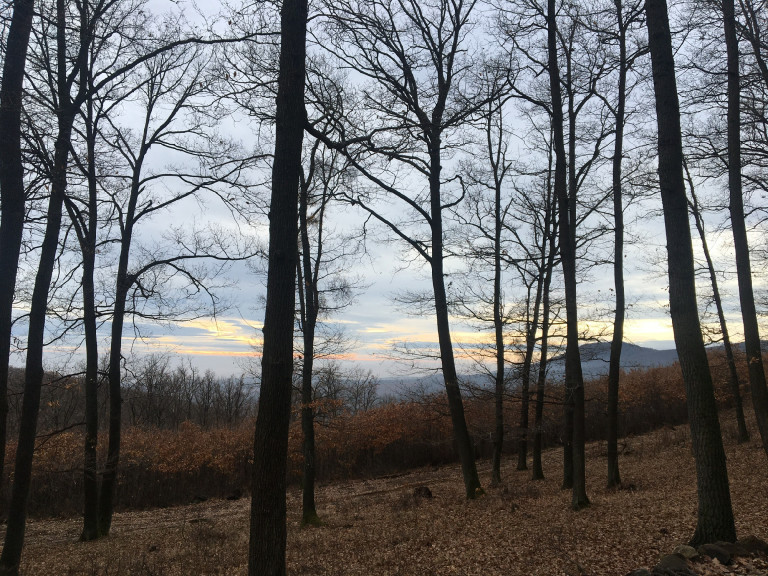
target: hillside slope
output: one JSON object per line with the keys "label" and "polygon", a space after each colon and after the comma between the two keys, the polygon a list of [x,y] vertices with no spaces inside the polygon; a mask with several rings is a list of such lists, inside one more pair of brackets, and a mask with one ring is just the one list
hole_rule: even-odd
{"label": "hillside slope", "polygon": [[[570,493],[559,490],[561,450],[547,451],[544,461],[547,480],[533,483],[528,473],[515,471],[513,461],[506,461],[503,471],[504,484],[473,503],[465,501],[458,466],[448,466],[378,479],[322,486],[317,495],[319,513],[325,524],[321,528],[300,529],[300,491],[289,493],[289,574],[342,576],[429,575],[527,576],[532,575],[623,575],[639,567],[650,567],[693,534],[695,519],[695,475],[687,429],[677,426],[623,441],[621,460],[625,489],[610,492],[604,488],[605,462],[604,446],[598,443],[588,446],[588,490],[592,507],[577,513],[569,510]],[[30,521],[22,569],[26,576],[73,575],[136,575],[245,574],[249,501],[211,501],[183,507],[115,515],[111,537],[104,542],[78,543],[80,520]],[[736,446],[727,427],[726,442],[738,536],[754,535],[768,541],[768,466],[757,441]],[[741,559],[731,568],[712,563],[694,565],[699,574],[768,574],[766,558]],[[415,486],[427,485],[434,497],[419,499],[412,497]],[[490,475],[488,462],[479,463],[483,482],[487,485]],[[731,422],[730,414],[724,414],[723,423]]]}

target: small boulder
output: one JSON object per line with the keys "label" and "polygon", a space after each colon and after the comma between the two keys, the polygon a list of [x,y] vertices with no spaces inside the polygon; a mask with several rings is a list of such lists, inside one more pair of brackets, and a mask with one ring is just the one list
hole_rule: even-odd
{"label": "small boulder", "polygon": [[745,556],[750,554],[743,546],[738,543],[721,541],[714,542],[714,544],[722,548],[729,553],[731,557],[740,556]]}
{"label": "small boulder", "polygon": [[696,558],[699,554],[696,549],[690,546],[686,545],[678,545],[673,552],[674,554],[678,554],[688,560],[692,560]]}
{"label": "small boulder", "polygon": [[717,544],[712,543],[699,546],[698,551],[702,555],[717,559],[723,566],[731,562],[731,555],[727,549]]}
{"label": "small boulder", "polygon": [[678,554],[670,554],[662,557],[658,563],[654,568],[652,572],[653,576],[693,576],[694,573],[690,570],[687,560],[682,556]]}
{"label": "small boulder", "polygon": [[761,539],[753,535],[748,536],[737,540],[737,544],[749,554],[768,554],[768,543]]}
{"label": "small boulder", "polygon": [[645,568],[641,568],[641,569],[634,570],[626,574],[626,576],[652,576],[651,572]]}

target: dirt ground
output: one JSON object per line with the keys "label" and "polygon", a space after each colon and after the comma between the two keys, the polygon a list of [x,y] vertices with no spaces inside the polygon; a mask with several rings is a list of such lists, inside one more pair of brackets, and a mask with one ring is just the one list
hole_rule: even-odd
{"label": "dirt ground", "polygon": [[[687,427],[676,427],[623,441],[620,465],[623,489],[605,490],[606,462],[604,444],[588,445],[588,492],[592,506],[579,512],[570,511],[570,492],[560,490],[562,452],[555,449],[544,454],[545,481],[532,482],[529,471],[515,471],[516,458],[505,461],[502,471],[504,483],[476,501],[464,500],[459,466],[423,469],[398,476],[320,486],[316,497],[323,526],[300,529],[300,492],[295,487],[289,491],[288,573],[292,575],[414,575],[519,576],[548,575],[622,575],[642,567],[649,568],[693,534],[696,516],[696,482]],[[249,499],[234,501],[209,501],[183,507],[116,514],[110,538],[94,543],[79,543],[80,519],[29,521],[21,573],[27,576],[88,575],[246,575]],[[753,430],[753,441],[742,446],[725,439],[738,536],[753,535],[768,541],[768,461]],[[740,558],[727,567],[711,561],[692,565],[697,574],[768,574],[766,558]],[[424,485],[430,488],[433,498],[413,498],[414,487]],[[490,483],[489,462],[478,463],[483,483]]]}

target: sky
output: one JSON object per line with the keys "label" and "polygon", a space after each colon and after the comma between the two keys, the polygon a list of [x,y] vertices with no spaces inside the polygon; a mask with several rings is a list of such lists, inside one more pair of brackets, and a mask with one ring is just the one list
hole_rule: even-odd
{"label": "sky", "polygon": [[[433,349],[437,341],[434,315],[410,316],[392,300],[400,290],[430,290],[427,268],[416,262],[404,268],[400,244],[385,241],[381,231],[369,238],[365,256],[355,257],[346,268],[361,277],[365,286],[359,290],[352,304],[334,316],[332,321],[340,325],[355,344],[354,349],[339,359],[346,364],[356,364],[382,377],[402,375],[408,371],[407,365],[393,361],[393,348],[404,342],[423,350]],[[264,275],[243,264],[234,264],[227,273],[230,285],[221,292],[228,305],[215,318],[204,317],[186,322],[167,322],[161,325],[138,323],[141,339],[127,326],[124,335],[124,348],[136,354],[164,353],[179,359],[188,358],[201,369],[211,369],[223,377],[251,370],[258,359],[263,313]],[[625,330],[626,342],[662,349],[674,347],[671,324],[665,307],[667,302],[666,279],[654,260],[664,253],[664,234],[656,199],[631,209],[628,214],[635,240],[627,246],[626,263],[627,300],[630,304]],[[583,318],[597,314],[598,320],[585,321],[581,328],[591,334],[603,333],[602,339],[610,339],[610,305],[613,283],[611,266],[604,265],[591,271],[579,286]],[[151,245],[167,225],[169,216],[172,223],[218,221],[225,222],[228,213],[215,205],[180,207],[176,212],[150,223],[137,232],[137,242]],[[482,330],[453,318],[452,334],[462,370],[474,370],[464,351],[489,336],[489,329]],[[740,319],[734,301],[736,290],[734,276],[728,272],[721,279],[721,289],[728,299],[728,317],[734,340],[739,338]],[[332,222],[341,229],[355,228],[364,217],[354,206],[333,207]],[[66,359],[76,363],[81,354],[74,341],[47,350],[49,366]],[[241,117],[226,122],[227,135],[254,145],[252,126]],[[730,249],[727,234],[721,233],[708,239],[717,257],[726,262]],[[247,232],[263,239],[267,230],[262,224]],[[155,166],[162,166],[166,160],[161,157],[152,160]],[[464,273],[455,266],[453,275],[459,277]],[[154,0],[153,5],[165,5],[164,0]],[[20,364],[21,356],[16,354],[14,364]]]}

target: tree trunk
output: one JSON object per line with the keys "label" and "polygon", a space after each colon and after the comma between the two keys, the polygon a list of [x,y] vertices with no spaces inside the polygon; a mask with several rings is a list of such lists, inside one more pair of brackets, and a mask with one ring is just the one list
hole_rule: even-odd
{"label": "tree trunk", "polygon": [[[303,338],[303,352],[301,402],[301,415],[303,463],[302,508],[302,525],[320,525],[320,520],[316,512],[315,493],[316,454],[315,447],[313,393],[312,381],[313,377],[314,347],[317,319],[319,311],[319,299],[317,278],[313,273],[308,228],[308,191],[309,183],[302,183],[299,200],[299,232],[302,250],[297,269],[298,287]],[[318,246],[318,267],[320,258],[322,235],[319,235]],[[322,226],[322,216],[318,225]]]}
{"label": "tree trunk", "polygon": [[[31,482],[32,466],[43,377],[44,332],[49,290],[56,259],[62,215],[62,209],[67,183],[67,165],[73,119],[71,105],[68,101],[59,113],[58,134],[55,146],[55,155],[45,234],[42,246],[39,268],[35,280],[30,312],[23,402],[14,472],[14,480],[8,516],[5,541],[0,561],[0,575],[17,575],[24,541],[27,504]],[[59,26],[62,27],[64,15],[63,0],[59,0]]]}
{"label": "tree trunk", "polygon": [[466,497],[471,500],[483,493],[477,472],[472,441],[467,428],[460,388],[458,382],[449,324],[449,317],[443,267],[443,239],[442,210],[440,188],[440,137],[433,132],[430,155],[431,164],[430,177],[431,215],[432,219],[431,226],[432,251],[431,256],[431,272],[435,303],[436,318],[441,362],[454,435],[463,475]]}
{"label": "tree trunk", "polygon": [[542,292],[542,331],[540,353],[539,368],[536,387],[535,428],[533,447],[533,464],[532,479],[537,480],[543,480],[544,476],[541,458],[542,453],[544,397],[548,356],[548,341],[550,322],[550,290],[556,250],[557,227],[556,216],[552,202],[548,200],[548,205],[547,209],[551,215],[552,223],[551,230],[547,230],[549,249]]}
{"label": "tree trunk", "polygon": [[503,333],[503,326],[501,294],[501,235],[502,227],[501,204],[501,184],[496,181],[495,192],[494,269],[494,287],[493,306],[496,361],[495,390],[494,400],[495,404],[495,430],[493,440],[492,473],[491,484],[495,486],[501,483],[500,470],[503,446],[504,430],[504,422],[503,405],[505,386],[504,378],[505,364],[505,355]]}
{"label": "tree trunk", "polygon": [[83,263],[82,283],[83,299],[83,316],[86,350],[85,396],[84,482],[83,483],[84,498],[83,528],[80,540],[89,541],[99,537],[98,522],[98,503],[99,491],[97,454],[98,434],[98,344],[94,278],[98,217],[97,178],[95,160],[95,144],[96,132],[93,114],[93,102],[90,97],[86,103],[87,177],[89,194],[87,222],[78,220],[78,215],[71,209],[70,214],[74,222],[80,222],[78,237],[80,241]]}
{"label": "tree trunk", "polygon": [[276,136],[270,208],[270,234],[266,308],[265,312],[261,386],[258,413],[254,436],[254,466],[252,479],[248,576],[284,576],[286,572],[286,483],[287,449],[291,399],[293,360],[293,337],[295,302],[295,283],[298,254],[297,247],[298,186],[300,178],[303,131],[307,9],[307,0],[284,0],[281,11],[281,40],[276,117]]}
{"label": "tree trunk", "polygon": [[735,252],[739,293],[744,329],[745,347],[753,405],[764,451],[768,454],[768,390],[762,356],[760,337],[752,282],[751,267],[743,201],[741,177],[741,133],[738,41],[735,21],[733,0],[723,0],[722,4],[727,54],[727,85],[728,101],[727,124],[728,148],[728,178],[730,197],[729,205]]}
{"label": "tree trunk", "polygon": [[529,431],[530,389],[531,370],[536,343],[536,337],[539,327],[539,318],[541,305],[546,263],[546,254],[547,232],[549,212],[545,216],[545,230],[541,240],[543,244],[536,282],[536,292],[533,305],[528,312],[533,317],[527,322],[526,339],[526,350],[523,361],[521,384],[521,407],[519,425],[518,456],[517,470],[527,470],[528,439]]}
{"label": "tree trunk", "polygon": [[320,520],[316,512],[315,495],[316,454],[315,448],[314,417],[312,379],[314,349],[313,344],[315,328],[305,325],[304,338],[304,352],[302,374],[302,391],[301,424],[303,436],[302,449],[303,455],[302,516],[302,525],[320,525]]}
{"label": "tree trunk", "polygon": [[[34,4],[33,0],[15,0],[5,48],[5,56],[0,94],[0,271],[0,371],[0,491],[4,482],[4,467],[7,438],[7,421],[8,405],[7,392],[11,338],[13,301],[22,237],[25,213],[25,191],[21,150],[21,117],[23,86],[27,52],[31,30]],[[5,509],[5,503],[0,498],[0,510]]]}
{"label": "tree trunk", "polygon": [[115,297],[112,318],[108,375],[109,417],[107,457],[105,462],[99,498],[99,534],[106,537],[109,533],[114,509],[121,444],[122,414],[121,366],[122,362],[122,338],[125,316],[127,295],[135,279],[129,275],[128,268],[137,203],[140,192],[140,177],[146,148],[142,146],[142,150],[134,166],[128,206],[125,215],[125,225],[122,233],[115,288]]}
{"label": "tree trunk", "polygon": [[[575,197],[575,178],[571,178],[571,193],[569,194],[567,182],[567,166],[564,143],[562,104],[557,49],[556,1],[549,0],[547,17],[548,23],[548,56],[554,142],[556,159],[555,176],[555,192],[558,202],[561,259],[564,274],[567,328],[565,371],[566,398],[565,405],[565,420],[566,424],[563,487],[567,488],[570,480],[572,491],[572,508],[581,509],[589,504],[585,489],[584,416],[584,390],[578,341],[578,320],[576,282],[575,221],[573,216]],[[575,154],[571,153],[571,165],[575,160]],[[573,128],[569,140],[574,141]],[[567,431],[572,426],[572,436]],[[569,448],[573,456],[568,457]]]}
{"label": "tree trunk", "polygon": [[736,415],[738,434],[738,443],[749,441],[749,434],[746,426],[740,389],[740,384],[728,329],[718,285],[716,273],[706,240],[704,224],[699,209],[692,178],[688,174],[687,178],[691,195],[690,207],[701,242],[703,252],[707,265],[713,292],[713,298],[716,308],[721,330],[729,375],[729,383],[736,407]]}
{"label": "tree trunk", "polygon": [[622,190],[622,166],[626,95],[627,60],[626,37],[626,27],[622,15],[622,0],[615,0],[619,30],[619,76],[617,109],[615,117],[616,129],[614,151],[612,162],[612,179],[614,218],[614,266],[615,310],[613,332],[610,350],[608,382],[608,422],[607,445],[607,487],[611,488],[621,484],[618,460],[618,432],[619,388],[626,302],[625,296],[623,268],[624,228]]}
{"label": "tree trunk", "polygon": [[679,107],[666,0],[646,0],[646,11],[655,95],[658,130],[658,170],[667,239],[670,309],[677,351],[685,383],[693,451],[696,462],[698,497],[698,517],[696,530],[691,540],[692,545],[718,541],[734,542],[736,535],[731,504],[726,464],[712,382],[698,316],[693,255],[683,174],[683,162]]}

